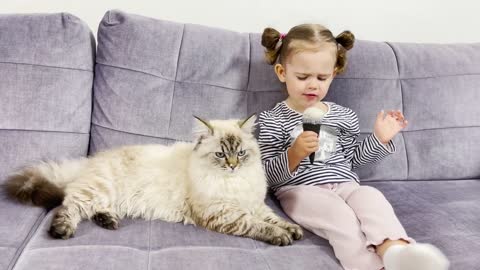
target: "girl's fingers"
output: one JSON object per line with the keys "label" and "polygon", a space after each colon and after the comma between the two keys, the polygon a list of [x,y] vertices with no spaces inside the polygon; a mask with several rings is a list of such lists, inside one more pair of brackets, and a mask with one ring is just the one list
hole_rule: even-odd
{"label": "girl's fingers", "polygon": [[394,121],[398,121],[397,117],[394,115],[389,115],[391,114],[387,115],[386,120],[388,117],[388,120],[393,122]]}
{"label": "girl's fingers", "polygon": [[405,121],[405,117],[404,116],[400,111],[396,111],[395,115],[395,119],[398,121],[403,122]]}
{"label": "girl's fingers", "polygon": [[403,113],[399,110],[391,110],[387,112],[387,114],[397,117],[401,118],[405,118],[404,117]]}
{"label": "girl's fingers", "polygon": [[388,117],[389,116],[394,119],[396,120],[400,120],[400,114],[399,116],[398,111],[389,111],[388,113]]}
{"label": "girl's fingers", "polygon": [[304,131],[301,135],[301,136],[306,137],[315,137],[319,135],[315,132],[313,131],[312,131]]}
{"label": "girl's fingers", "polygon": [[318,136],[316,135],[314,136],[309,136],[304,138],[304,141],[307,142],[317,142],[318,140]]}
{"label": "girl's fingers", "polygon": [[402,129],[406,127],[408,125],[408,121],[406,120],[404,121],[398,122],[400,126]]}
{"label": "girl's fingers", "polygon": [[[385,120],[388,120],[389,123],[400,126],[401,128],[405,128],[408,124],[408,122],[405,118],[403,114],[400,110],[390,110],[386,112]],[[379,116],[378,114],[377,117]]]}
{"label": "girl's fingers", "polygon": [[315,147],[319,145],[317,142],[309,142],[311,143],[306,143],[305,146],[310,148]]}

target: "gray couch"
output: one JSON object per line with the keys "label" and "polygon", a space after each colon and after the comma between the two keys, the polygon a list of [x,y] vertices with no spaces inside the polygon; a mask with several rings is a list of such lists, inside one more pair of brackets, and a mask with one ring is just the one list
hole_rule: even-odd
{"label": "gray couch", "polygon": [[[147,143],[171,143],[178,140],[189,140],[193,114],[209,118],[238,118],[267,109],[284,98],[283,87],[275,78],[271,67],[264,62],[258,33],[238,33],[221,29],[158,20],[111,10],[100,23],[96,48],[94,36],[83,22],[71,14],[0,15],[0,182],[17,167],[39,160],[85,156],[99,150],[126,144]],[[480,270],[480,105],[480,43],[447,45],[392,43],[358,41],[350,52],[347,72],[334,80],[327,99],[351,108],[358,113],[363,137],[372,130],[375,113],[382,109],[401,109],[410,121],[409,127],[396,137],[397,153],[376,164],[357,170],[364,184],[379,188],[391,202],[409,234],[419,241],[433,243],[442,249],[450,259],[454,270]],[[105,230],[89,222],[81,223],[74,239],[54,240],[46,234],[53,213],[11,202],[2,194],[0,198],[0,269],[286,269],[341,269],[326,241],[310,233],[292,246],[276,247],[249,239],[223,235],[188,225],[166,223],[161,221],[123,220],[118,231]],[[268,196],[267,201],[279,214],[283,215],[276,201]]]}

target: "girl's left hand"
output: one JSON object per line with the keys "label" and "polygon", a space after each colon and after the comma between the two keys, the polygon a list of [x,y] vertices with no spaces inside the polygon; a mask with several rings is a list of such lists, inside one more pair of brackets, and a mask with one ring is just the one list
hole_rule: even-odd
{"label": "girl's left hand", "polygon": [[386,114],[383,110],[378,113],[376,119],[374,127],[374,132],[379,141],[384,144],[388,144],[391,139],[401,130],[407,126],[408,122],[404,117],[401,111],[387,111]]}

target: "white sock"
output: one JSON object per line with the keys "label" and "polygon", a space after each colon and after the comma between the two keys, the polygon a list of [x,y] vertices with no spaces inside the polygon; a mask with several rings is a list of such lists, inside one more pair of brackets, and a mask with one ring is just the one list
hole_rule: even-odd
{"label": "white sock", "polygon": [[447,270],[449,266],[449,261],[439,249],[430,244],[423,244],[415,243],[417,244],[401,245],[394,245],[388,248],[383,257],[383,259],[385,270]]}

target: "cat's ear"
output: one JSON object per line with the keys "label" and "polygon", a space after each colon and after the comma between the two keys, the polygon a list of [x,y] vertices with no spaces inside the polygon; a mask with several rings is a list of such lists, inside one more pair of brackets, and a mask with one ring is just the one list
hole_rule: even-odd
{"label": "cat's ear", "polygon": [[244,120],[240,120],[238,123],[239,127],[243,130],[248,133],[253,133],[255,129],[256,123],[256,115],[255,113],[251,115]]}
{"label": "cat's ear", "polygon": [[207,121],[200,118],[201,117],[194,116],[196,124],[193,130],[193,134],[197,137],[203,136],[206,135],[212,135],[214,134],[214,130],[211,124]]}

